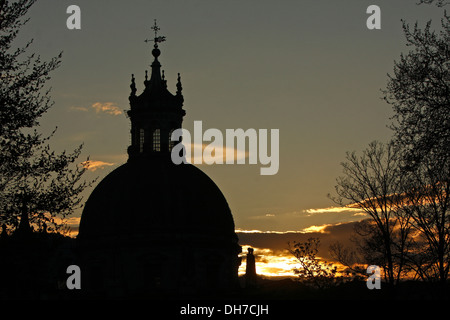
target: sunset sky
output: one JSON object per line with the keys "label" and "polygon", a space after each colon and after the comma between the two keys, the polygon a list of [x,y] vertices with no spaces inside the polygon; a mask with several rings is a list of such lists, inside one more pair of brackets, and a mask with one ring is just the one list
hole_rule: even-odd
{"label": "sunset sky", "polygon": [[[434,6],[416,5],[418,0],[337,1],[333,0],[258,0],[222,1],[213,0],[167,1],[133,0],[129,1],[39,0],[29,12],[30,21],[21,31],[17,45],[34,38],[30,51],[48,59],[63,51],[62,64],[49,81],[55,105],[41,120],[41,132],[49,134],[57,125],[58,131],[51,141],[55,150],[71,150],[84,142],[84,150],[80,163],[89,155],[93,165],[88,176],[102,178],[127,160],[126,150],[130,143],[130,122],[123,112],[129,108],[131,74],[135,74],[138,93],[142,92],[145,70],[150,70],[152,45],[143,41],[153,37],[151,27],[155,18],[166,41],[160,45],[161,53],[160,59],[171,93],[176,91],[177,72],[181,74],[186,114],[182,127],[192,131],[194,121],[202,121],[204,129],[280,129],[279,172],[272,176],[260,176],[260,165],[197,165],[213,179],[225,195],[233,214],[237,230],[259,230],[240,236],[242,246],[253,241],[266,249],[274,235],[290,231],[294,241],[297,232],[327,230],[329,237],[338,224],[363,219],[358,211],[338,209],[326,196],[334,190],[335,180],[341,173],[340,162],[344,160],[346,151],[361,151],[373,140],[387,141],[392,133],[388,127],[392,108],[382,100],[381,89],[387,85],[387,75],[402,52],[407,52],[400,19],[423,26],[430,18],[437,29],[444,10]],[[73,3],[81,7],[81,30],[68,30],[66,8]],[[381,7],[381,30],[368,30],[366,8],[373,3]],[[266,241],[257,242],[255,234],[266,235]],[[278,249],[290,239],[279,237]],[[74,225],[81,214],[80,210],[73,217]],[[92,189],[86,191],[86,200]]]}

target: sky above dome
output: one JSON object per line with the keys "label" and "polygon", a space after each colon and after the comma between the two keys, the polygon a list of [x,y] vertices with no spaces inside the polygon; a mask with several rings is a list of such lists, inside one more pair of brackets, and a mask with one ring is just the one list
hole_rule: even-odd
{"label": "sky above dome", "polygon": [[[146,0],[74,1],[39,0],[29,12],[30,21],[21,31],[17,45],[34,38],[30,52],[36,52],[46,60],[63,51],[61,67],[53,73],[50,82],[55,106],[42,118],[40,131],[49,134],[57,125],[58,129],[51,142],[55,150],[72,150],[83,142],[84,150],[80,163],[89,155],[92,163],[88,176],[102,178],[127,160],[127,148],[130,144],[130,122],[125,115],[129,105],[131,74],[135,75],[138,94],[142,93],[145,70],[150,71],[152,45],[143,41],[154,36],[151,26],[156,18],[161,29],[159,33],[168,39],[159,46],[161,53],[160,60],[171,93],[176,93],[177,73],[181,74],[186,115],[183,124],[184,129],[194,131],[194,121],[202,121],[203,129],[279,129],[279,171],[274,175],[260,175],[260,165],[243,164],[223,165],[195,164],[214,180],[225,196],[232,211],[237,229],[284,232],[307,230],[362,219],[360,212],[338,208],[326,195],[334,190],[335,180],[341,173],[340,162],[344,160],[346,151],[361,151],[373,140],[387,141],[393,134],[388,127],[392,113],[391,107],[382,100],[381,90],[386,86],[388,73],[392,73],[394,61],[399,59],[400,53],[408,51],[403,34],[401,19],[424,26],[429,19],[433,20],[432,27],[439,28],[443,10],[434,6],[416,5],[416,0],[388,1],[337,1],[331,0],[309,1],[210,1],[150,1]],[[69,30],[66,26],[67,6],[77,4],[81,10],[81,30]],[[369,30],[366,25],[368,6],[373,4],[381,7],[381,30]],[[73,216],[74,222],[81,214],[80,210]]]}

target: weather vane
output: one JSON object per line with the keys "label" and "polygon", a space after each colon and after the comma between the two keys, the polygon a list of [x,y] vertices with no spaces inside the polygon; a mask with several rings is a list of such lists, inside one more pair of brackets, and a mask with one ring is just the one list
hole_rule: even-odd
{"label": "weather vane", "polygon": [[154,31],[155,35],[154,39],[146,39],[145,42],[152,42],[156,43],[154,45],[155,48],[158,48],[158,43],[166,41],[166,37],[164,36],[157,36],[158,32],[160,29],[157,24],[155,18],[154,23],[154,25],[150,28]]}

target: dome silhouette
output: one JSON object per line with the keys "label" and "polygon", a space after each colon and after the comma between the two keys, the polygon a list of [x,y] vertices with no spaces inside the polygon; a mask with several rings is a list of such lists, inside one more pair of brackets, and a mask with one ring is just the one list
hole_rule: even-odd
{"label": "dome silhouette", "polygon": [[128,161],[108,174],[94,189],[86,203],[81,218],[77,240],[79,249],[84,291],[90,297],[126,297],[197,296],[228,292],[238,287],[238,269],[240,264],[238,238],[235,232],[233,218],[226,199],[216,184],[201,170],[189,163],[174,164],[171,159],[171,152],[180,141],[171,141],[171,135],[174,130],[181,128],[184,115],[181,77],[178,73],[175,96],[168,90],[165,75],[161,75],[160,52],[158,43],[165,41],[165,37],[158,37],[156,33],[159,29],[155,24],[155,32],[151,80],[145,71],[144,91],[138,96],[134,74],[131,82],[130,109],[126,112],[131,122],[131,144],[128,148]]}
{"label": "dome silhouette", "polygon": [[85,204],[79,230],[79,239],[86,242],[95,241],[100,237],[113,239],[124,236],[138,239],[143,238],[155,238],[176,236],[179,240],[182,236],[197,237],[215,242],[233,239],[235,234],[233,217],[225,197],[215,183],[201,170],[190,164],[184,164],[176,165],[162,157],[150,157],[126,163],[111,172],[98,184]]}

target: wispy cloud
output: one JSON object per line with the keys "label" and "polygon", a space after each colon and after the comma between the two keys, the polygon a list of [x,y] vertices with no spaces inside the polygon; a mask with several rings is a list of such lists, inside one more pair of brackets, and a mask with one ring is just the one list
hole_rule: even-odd
{"label": "wispy cloud", "polygon": [[320,226],[313,225],[309,227],[305,228],[300,232],[304,233],[330,233],[328,229],[327,231],[327,228],[334,225],[331,224],[326,224],[322,225],[318,225]]}
{"label": "wispy cloud", "polygon": [[340,225],[340,223],[335,224],[312,225],[301,230],[295,231],[292,230],[288,231],[264,231],[253,229],[255,230],[246,230],[237,228],[236,231],[237,233],[256,234],[288,234],[292,234],[319,233],[329,233],[329,229],[328,231],[327,228],[333,226]]}
{"label": "wispy cloud", "polygon": [[74,111],[78,111],[87,112],[90,110],[86,107],[78,106],[70,106],[69,109]]}
{"label": "wispy cloud", "polygon": [[119,108],[114,102],[97,102],[93,104],[92,105],[92,109],[93,107],[97,114],[98,113],[105,113],[116,116],[119,115],[121,115],[123,113]]}
{"label": "wispy cloud", "polygon": [[237,228],[235,231],[238,233],[249,233],[258,234],[256,233],[265,234],[284,234],[301,233],[306,233],[302,230],[303,231],[264,231],[253,229],[255,230],[248,230]]}
{"label": "wispy cloud", "polygon": [[359,215],[364,212],[359,208],[349,207],[348,207],[329,207],[325,208],[317,208],[307,209],[303,211],[311,215],[315,214],[332,213],[352,212],[356,215]]}
{"label": "wispy cloud", "polygon": [[88,112],[93,109],[97,114],[102,113],[104,113],[115,116],[123,114],[123,111],[119,109],[119,108],[116,103],[112,102],[96,102],[91,105],[91,108],[82,106],[71,106],[70,105],[69,110],[73,111],[82,112]]}
{"label": "wispy cloud", "polygon": [[90,160],[80,163],[84,166],[83,167],[90,171],[95,171],[98,169],[103,169],[107,166],[111,166],[115,164],[113,163],[112,163],[101,161],[97,161]]}

